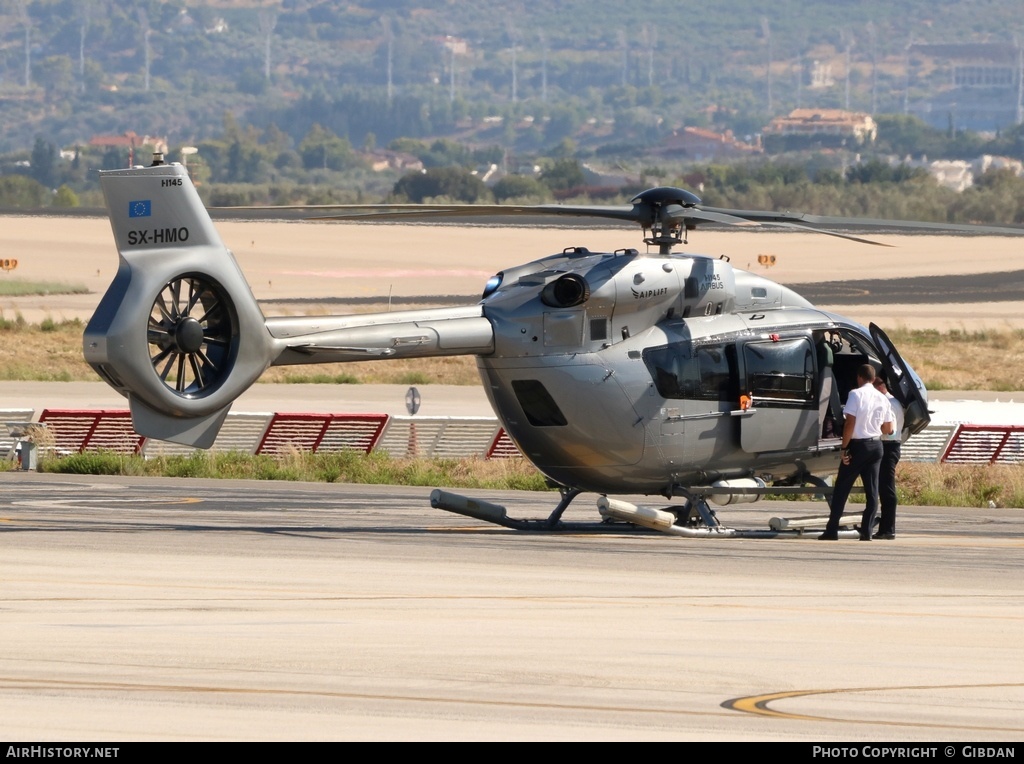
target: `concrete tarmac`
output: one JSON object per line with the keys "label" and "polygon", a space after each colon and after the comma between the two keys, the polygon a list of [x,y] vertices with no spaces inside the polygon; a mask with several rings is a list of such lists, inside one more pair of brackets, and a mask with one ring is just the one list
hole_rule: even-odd
{"label": "concrete tarmac", "polygon": [[[908,742],[1018,741],[1024,738],[1024,529],[1020,510],[901,508],[897,541],[818,542],[813,535],[768,539],[683,539],[617,526],[614,533],[517,533],[429,508],[427,488],[72,476],[0,473],[0,738],[12,740],[726,740]],[[718,511],[732,527],[765,529],[770,516],[817,513],[823,504],[762,503]],[[504,504],[515,517],[546,517],[555,497],[549,494],[480,491],[477,497]],[[597,520],[592,496],[582,496],[570,507],[566,520]]]}

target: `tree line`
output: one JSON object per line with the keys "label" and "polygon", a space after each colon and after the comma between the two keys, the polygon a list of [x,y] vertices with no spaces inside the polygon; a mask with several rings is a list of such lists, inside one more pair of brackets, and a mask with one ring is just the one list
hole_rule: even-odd
{"label": "tree line", "polygon": [[[207,202],[216,206],[356,202],[384,200],[418,202],[438,200],[467,202],[536,203],[566,200],[625,203],[636,192],[651,185],[677,185],[696,191],[707,204],[740,208],[797,210],[809,213],[952,222],[1024,223],[1024,181],[1007,170],[989,172],[960,194],[938,184],[925,169],[890,160],[893,155],[921,156],[921,146],[936,153],[930,155],[972,158],[984,153],[1024,157],[1024,129],[1020,126],[996,136],[937,131],[906,115],[879,118],[878,156],[853,163],[850,152],[803,152],[726,164],[660,163],[641,153],[635,157],[636,181],[624,187],[605,187],[588,172],[587,164],[607,162],[608,157],[580,150],[568,136],[545,153],[516,158],[499,142],[482,145],[447,139],[394,138],[383,145],[387,152],[413,158],[424,168],[410,172],[372,170],[369,159],[380,154],[375,134],[369,132],[360,147],[318,123],[313,123],[298,142],[274,123],[264,129],[242,124],[227,113],[218,137],[197,141],[198,153],[183,158],[173,150],[167,160],[184,160]],[[0,155],[0,206],[101,205],[95,170],[125,167],[125,149],[80,147],[64,158],[54,144],[38,136],[31,151]],[[497,182],[485,184],[479,176],[493,165],[501,168]]]}

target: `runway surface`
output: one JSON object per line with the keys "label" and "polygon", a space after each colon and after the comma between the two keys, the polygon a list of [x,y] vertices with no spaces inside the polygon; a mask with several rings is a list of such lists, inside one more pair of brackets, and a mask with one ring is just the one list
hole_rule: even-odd
{"label": "runway surface", "polygon": [[[427,488],[4,474],[0,475],[0,738],[27,740],[336,740],[544,739],[561,740],[1012,741],[1024,738],[1024,517],[1020,510],[907,508],[901,511],[896,542],[818,542],[812,537],[747,540],[689,540],[629,530],[594,535],[520,534],[430,509]],[[766,528],[770,516],[815,514],[823,504],[762,503],[718,512],[734,528]],[[512,516],[545,517],[553,496],[482,491],[474,495],[508,505]],[[592,496],[575,502],[567,519],[596,520]]]}
{"label": "runway surface", "polygon": [[974,306],[980,303],[1018,302],[1024,300],[1024,270],[953,275],[945,274],[891,279],[860,279],[789,285],[812,303],[832,306],[876,304],[901,305],[929,305],[955,303]]}

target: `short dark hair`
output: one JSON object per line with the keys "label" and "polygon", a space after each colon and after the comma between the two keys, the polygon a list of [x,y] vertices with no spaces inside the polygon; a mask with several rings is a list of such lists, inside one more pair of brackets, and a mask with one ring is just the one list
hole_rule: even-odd
{"label": "short dark hair", "polygon": [[874,381],[876,375],[875,368],[870,364],[863,364],[858,369],[857,373],[858,377],[866,382],[870,383]]}

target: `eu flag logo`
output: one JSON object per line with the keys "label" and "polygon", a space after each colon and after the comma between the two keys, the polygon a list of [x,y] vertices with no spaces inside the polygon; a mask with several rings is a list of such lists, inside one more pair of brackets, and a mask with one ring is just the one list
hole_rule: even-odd
{"label": "eu flag logo", "polygon": [[150,217],[152,213],[151,205],[152,206],[151,200],[140,200],[129,202],[129,218]]}

